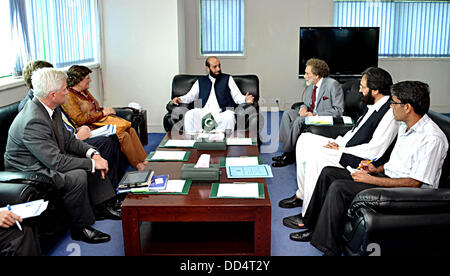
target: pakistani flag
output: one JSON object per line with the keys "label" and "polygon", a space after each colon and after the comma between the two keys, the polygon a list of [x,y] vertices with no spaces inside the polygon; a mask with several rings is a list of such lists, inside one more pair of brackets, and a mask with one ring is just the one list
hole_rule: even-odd
{"label": "pakistani flag", "polygon": [[209,132],[215,129],[218,125],[211,113],[209,113],[203,117],[202,120],[202,128],[205,132]]}

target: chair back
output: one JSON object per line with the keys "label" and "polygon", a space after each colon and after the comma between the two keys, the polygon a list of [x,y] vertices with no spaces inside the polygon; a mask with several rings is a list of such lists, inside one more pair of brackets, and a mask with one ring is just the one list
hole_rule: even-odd
{"label": "chair back", "polygon": [[6,145],[8,137],[9,129],[16,116],[18,113],[18,107],[20,102],[18,102],[2,107],[0,107],[0,141],[0,171],[4,171],[4,154],[6,150]]}
{"label": "chair back", "polygon": [[[198,78],[202,77],[204,75],[195,75],[179,74],[174,77],[172,83],[172,98],[179,97],[187,94],[190,90]],[[255,97],[255,102],[259,101],[259,78],[255,75],[237,75],[232,77],[243,95],[249,92]]]}
{"label": "chair back", "polygon": [[[430,110],[429,109],[428,115],[440,128],[446,136],[449,143],[450,145],[450,117],[434,111]],[[450,146],[448,152],[447,150],[447,155],[442,167],[442,173],[440,179],[439,188],[450,188]]]}

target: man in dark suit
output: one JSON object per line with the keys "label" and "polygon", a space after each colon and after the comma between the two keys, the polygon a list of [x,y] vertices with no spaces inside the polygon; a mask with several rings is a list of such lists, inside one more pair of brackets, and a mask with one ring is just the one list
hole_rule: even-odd
{"label": "man in dark suit", "polygon": [[97,213],[103,212],[107,218],[120,219],[120,215],[112,209],[105,206],[110,206],[110,200],[114,198],[115,194],[109,179],[106,175],[108,171],[108,162],[102,158],[98,151],[89,145],[77,139],[66,128],[63,123],[59,106],[65,102],[66,91],[66,75],[61,71],[51,68],[44,68],[36,71],[32,77],[35,96],[16,117],[10,128],[8,138],[5,155],[5,169],[9,171],[29,171],[38,172],[51,177],[55,186],[63,195],[65,207],[72,220],[72,238],[90,243],[100,243],[110,241],[110,236],[91,227],[95,222],[94,212],[91,207],[91,202]]}
{"label": "man in dark suit", "polygon": [[294,109],[288,110],[283,113],[279,134],[279,140],[284,143],[282,150],[285,152],[280,156],[273,157],[272,167],[283,167],[295,162],[295,148],[298,138],[303,131],[306,117],[309,116],[332,116],[334,117],[341,116],[344,110],[344,97],[341,85],[335,80],[329,77],[330,70],[326,62],[322,60],[313,58],[307,61],[305,72],[305,79],[308,86],[306,93],[306,98],[304,103],[299,110]]}

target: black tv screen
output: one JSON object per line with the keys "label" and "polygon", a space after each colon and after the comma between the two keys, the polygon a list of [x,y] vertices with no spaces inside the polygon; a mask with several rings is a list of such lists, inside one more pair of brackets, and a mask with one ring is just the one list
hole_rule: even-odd
{"label": "black tv screen", "polygon": [[314,57],[326,61],[330,68],[331,77],[360,76],[363,71],[369,67],[378,65],[379,35],[379,27],[300,27],[299,73],[299,77],[304,77],[304,74],[307,60]]}

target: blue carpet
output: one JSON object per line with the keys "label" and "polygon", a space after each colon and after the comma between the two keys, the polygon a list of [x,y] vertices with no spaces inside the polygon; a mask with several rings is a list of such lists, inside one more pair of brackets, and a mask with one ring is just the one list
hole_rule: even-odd
{"label": "blue carpet", "polygon": [[[297,214],[301,212],[301,208],[289,209],[285,209],[278,207],[278,202],[282,199],[292,196],[297,189],[295,164],[281,168],[273,168],[274,178],[266,180],[272,205],[271,242],[271,256],[317,256],[323,254],[308,243],[294,242],[289,239],[289,233],[300,231],[285,227],[282,223],[283,217]],[[53,256],[66,256],[70,255],[93,256],[124,256],[122,225],[121,221],[105,220],[96,222],[92,227],[111,235],[111,241],[107,243],[96,245],[89,244],[72,240],[69,232],[51,249],[48,255]],[[264,128],[262,132],[262,138],[263,144],[261,148],[261,156],[265,164],[271,164],[273,156],[282,154],[280,146],[278,142],[278,132],[281,113],[275,112],[263,112],[264,122]],[[149,133],[149,143],[145,148],[147,153],[156,149],[157,146],[165,135],[165,133]],[[128,170],[135,170],[131,168]]]}

